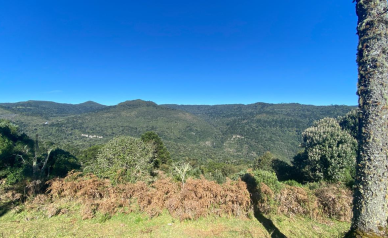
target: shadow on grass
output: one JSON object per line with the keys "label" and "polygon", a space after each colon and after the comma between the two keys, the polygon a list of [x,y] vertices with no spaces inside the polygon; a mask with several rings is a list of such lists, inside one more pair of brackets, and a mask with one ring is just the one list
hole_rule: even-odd
{"label": "shadow on grass", "polygon": [[256,205],[258,202],[258,197],[259,192],[257,188],[258,188],[258,185],[255,179],[251,174],[247,173],[242,177],[242,181],[244,181],[247,185],[247,187],[251,195],[251,201],[254,207],[254,215],[257,220],[261,223],[271,236],[271,238],[287,238],[275,225],[272,221],[264,216],[259,210]]}
{"label": "shadow on grass", "polygon": [[0,217],[1,217],[6,214],[9,210],[11,210],[14,205],[15,204],[11,201],[7,201],[9,202],[0,202]]}
{"label": "shadow on grass", "polygon": [[261,213],[256,209],[255,209],[256,211],[254,213],[255,218],[262,224],[271,236],[271,238],[287,238],[274,224],[271,220],[267,218]]}

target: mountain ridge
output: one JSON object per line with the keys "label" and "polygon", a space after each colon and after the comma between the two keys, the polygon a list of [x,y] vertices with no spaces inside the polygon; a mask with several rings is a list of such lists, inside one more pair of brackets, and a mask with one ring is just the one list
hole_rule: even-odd
{"label": "mountain ridge", "polygon": [[[165,142],[172,155],[173,159],[178,160],[187,157],[199,160],[223,160],[227,159],[251,161],[259,155],[269,150],[278,157],[285,160],[289,160],[297,153],[301,139],[301,133],[316,120],[326,117],[335,117],[344,115],[355,107],[349,106],[318,106],[298,104],[270,104],[266,103],[211,105],[199,105],[157,104],[151,101],[138,100],[126,101],[113,106],[106,106],[90,101],[79,104],[64,104],[49,102],[23,102],[5,105],[0,102],[0,118],[6,118],[15,122],[30,136],[38,133],[43,140],[49,140],[59,144],[70,144],[82,149],[95,144],[105,143],[110,139],[120,135],[138,137],[147,131],[155,131]],[[103,138],[93,139],[82,137],[82,134],[95,135]]]}

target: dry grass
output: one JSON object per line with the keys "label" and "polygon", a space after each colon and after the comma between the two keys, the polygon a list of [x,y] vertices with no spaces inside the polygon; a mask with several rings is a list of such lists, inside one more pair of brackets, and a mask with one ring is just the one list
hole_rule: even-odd
{"label": "dry grass", "polygon": [[275,195],[271,188],[266,185],[267,184],[261,183],[260,184],[256,194],[257,205],[259,209],[259,211],[265,214],[268,214],[272,212],[274,208],[274,197]]}
{"label": "dry grass", "polygon": [[[252,206],[246,184],[240,181],[228,181],[221,185],[205,179],[188,179],[184,187],[168,178],[162,178],[149,185],[142,182],[114,186],[107,180],[102,180],[92,175],[82,176],[78,173],[71,173],[64,179],[57,179],[49,181],[49,192],[31,197],[26,202],[14,207],[0,218],[0,234],[4,237],[272,237],[257,219],[248,219],[252,214]],[[279,191],[275,192],[262,182],[255,193],[257,204],[275,226],[288,237],[338,237],[349,228],[349,222],[341,222],[329,219],[330,218],[347,221],[349,217],[351,192],[338,185],[326,185],[314,190],[299,187],[285,186]],[[8,190],[7,199],[18,199],[18,195]]]}
{"label": "dry grass", "polygon": [[303,187],[284,185],[280,191],[276,193],[267,185],[261,182],[257,187],[252,189],[251,196],[258,210],[264,214],[270,214],[285,215],[289,217],[302,216],[319,221],[324,220],[328,218],[335,219],[339,221],[343,221],[350,222],[352,217],[352,205],[353,195],[351,190],[339,184],[327,184],[323,183],[318,189],[310,190],[307,186]]}
{"label": "dry grass", "polygon": [[281,190],[279,194],[278,193],[275,200],[279,203],[277,213],[286,215],[290,217],[297,215],[301,215],[308,216],[313,219],[317,219],[320,213],[318,207],[317,198],[311,194],[305,188],[289,186],[288,185]]}
{"label": "dry grass", "polygon": [[318,199],[320,208],[326,216],[340,221],[345,221],[350,222],[353,214],[352,211],[353,193],[348,189],[344,188],[338,184],[330,184],[325,187],[315,190],[315,195]]}
{"label": "dry grass", "polygon": [[[221,185],[205,179],[188,179],[183,188],[180,183],[173,181],[169,178],[160,179],[149,185],[142,182],[122,184],[113,187],[108,180],[102,180],[93,175],[81,177],[79,173],[70,173],[65,179],[57,179],[49,181],[49,195],[54,203],[56,199],[65,198],[77,199],[83,204],[82,217],[85,219],[93,218],[95,213],[99,212],[112,215],[118,212],[131,212],[139,210],[146,213],[151,217],[159,216],[165,208],[171,215],[181,220],[190,219],[197,219],[208,215],[246,217],[250,210],[250,197],[245,183],[241,181],[236,182],[229,180],[224,184]],[[38,196],[36,199],[43,199]]]}

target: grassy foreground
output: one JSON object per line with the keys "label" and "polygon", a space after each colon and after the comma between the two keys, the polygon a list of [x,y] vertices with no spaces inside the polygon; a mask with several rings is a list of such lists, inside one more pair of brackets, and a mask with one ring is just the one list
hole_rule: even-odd
{"label": "grassy foreground", "polygon": [[[59,215],[48,218],[43,211],[20,211],[20,208],[16,207],[0,217],[0,237],[235,237],[275,237],[274,234],[282,234],[288,237],[339,237],[349,229],[349,223],[332,220],[328,220],[323,222],[317,222],[306,218],[298,217],[291,218],[281,215],[272,215],[269,217],[253,218],[217,217],[209,217],[192,220],[180,221],[169,215],[167,211],[163,212],[160,216],[151,219],[147,215],[140,213],[118,214],[108,217],[101,214],[92,219],[82,220],[81,216],[77,213],[71,213]],[[272,229],[278,229],[276,232]]]}

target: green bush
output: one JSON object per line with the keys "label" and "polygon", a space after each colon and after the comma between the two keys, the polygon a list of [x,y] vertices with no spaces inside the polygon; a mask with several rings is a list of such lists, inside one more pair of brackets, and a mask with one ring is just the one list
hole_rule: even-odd
{"label": "green bush", "polygon": [[236,181],[243,178],[246,173],[246,171],[244,170],[242,170],[238,172],[231,175],[230,178],[232,180]]}
{"label": "green bush", "polygon": [[126,182],[149,181],[151,178],[152,171],[154,167],[153,160],[154,158],[153,153],[154,149],[153,145],[149,143],[145,143],[140,139],[129,137],[118,137],[113,139],[101,148],[94,163],[85,168],[85,172],[91,172],[102,178],[109,178],[115,183]]}
{"label": "green bush", "polygon": [[298,187],[302,187],[304,186],[300,183],[294,180],[288,180],[281,183],[291,186]]}
{"label": "green bush", "polygon": [[48,168],[48,174],[52,177],[65,177],[69,171],[75,170],[79,170],[81,168],[81,164],[79,162],[77,158],[68,152],[61,149],[57,149],[53,151],[52,151],[50,155],[49,163]]}
{"label": "green bush", "polygon": [[8,168],[6,169],[1,171],[0,174],[1,174],[0,177],[7,177],[6,182],[8,185],[12,185],[22,181],[26,178],[24,168]]}
{"label": "green bush", "polygon": [[282,189],[283,185],[279,182],[275,173],[263,170],[256,170],[246,174],[242,177],[242,180],[246,182],[248,186],[248,187],[253,188],[259,186],[261,182],[262,183],[266,184],[267,186],[271,188],[271,190],[275,192],[275,193],[280,191]]}
{"label": "green bush", "polygon": [[254,163],[253,164],[253,169],[256,170],[264,170],[272,172],[274,172],[273,165],[272,167],[273,162],[275,159],[275,157],[271,152],[267,151],[262,155],[255,159]]}

